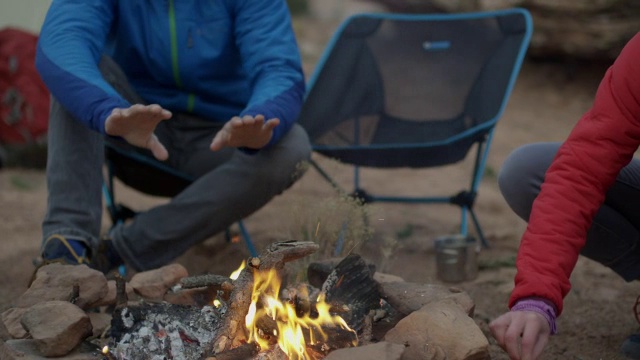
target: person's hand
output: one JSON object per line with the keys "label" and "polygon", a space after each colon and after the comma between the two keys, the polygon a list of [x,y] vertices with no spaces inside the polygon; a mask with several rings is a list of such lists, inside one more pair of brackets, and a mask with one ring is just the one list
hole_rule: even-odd
{"label": "person's hand", "polygon": [[115,108],[107,118],[105,124],[105,130],[108,135],[123,137],[129,143],[135,146],[148,149],[152,152],[155,158],[163,161],[168,158],[168,153],[166,149],[160,142],[154,133],[154,131],[159,122],[171,118],[171,112],[156,104],[148,105],[135,104],[128,108]]}
{"label": "person's hand", "polygon": [[490,323],[490,329],[492,334],[502,348],[507,352],[511,359],[516,360],[535,360],[540,356],[544,348],[548,342],[551,330],[547,321],[541,314],[531,311],[512,311],[502,315]]}
{"label": "person's hand", "polygon": [[274,128],[280,123],[280,119],[274,118],[266,121],[263,115],[252,116],[246,115],[241,118],[237,116],[228,121],[223,127],[215,136],[212,141],[210,147],[211,151],[217,151],[225,147],[245,147],[253,149],[259,149],[268,144],[272,137]]}

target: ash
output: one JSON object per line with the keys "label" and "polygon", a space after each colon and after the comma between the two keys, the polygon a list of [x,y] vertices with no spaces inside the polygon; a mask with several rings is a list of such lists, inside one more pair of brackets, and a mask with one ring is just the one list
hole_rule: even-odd
{"label": "ash", "polygon": [[114,311],[112,319],[111,337],[113,342],[111,351],[119,360],[190,360],[204,358],[206,353],[212,349],[212,343],[223,322],[224,311],[211,306],[197,307],[176,305],[164,303],[160,304],[154,304],[142,303],[141,305],[122,308]]}

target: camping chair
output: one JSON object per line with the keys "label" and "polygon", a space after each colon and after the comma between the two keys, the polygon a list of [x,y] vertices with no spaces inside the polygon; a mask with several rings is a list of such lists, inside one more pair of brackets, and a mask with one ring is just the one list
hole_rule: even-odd
{"label": "camping chair", "polygon": [[[453,14],[391,14],[387,13],[357,14],[345,20],[331,40],[309,82],[307,96],[299,120],[310,136],[314,151],[326,157],[354,166],[354,195],[366,202],[445,203],[459,206],[461,210],[460,233],[467,237],[467,212],[470,216],[483,245],[488,246],[473,207],[485,167],[494,129],[503,112],[525,55],[532,31],[531,17],[525,9],[509,9],[500,11]],[[359,167],[384,168],[423,168],[444,166],[464,160],[474,144],[477,150],[469,188],[451,196],[405,197],[391,196],[378,196],[368,193],[360,187]],[[327,181],[343,192],[340,187],[316,161],[311,163]]]}
{"label": "camping chair", "polygon": [[[108,141],[105,146],[105,155],[106,173],[103,188],[103,192],[105,199],[105,204],[113,224],[124,221],[135,216],[136,212],[123,204],[116,202],[114,188],[114,178],[118,178],[126,185],[136,190],[149,195],[163,197],[174,197],[194,181],[191,177],[176,170],[159,161]],[[241,219],[237,224],[241,235],[252,257],[258,256],[249,234]],[[230,229],[226,229],[226,241],[231,241]],[[154,179],[154,181],[148,181],[144,179]]]}

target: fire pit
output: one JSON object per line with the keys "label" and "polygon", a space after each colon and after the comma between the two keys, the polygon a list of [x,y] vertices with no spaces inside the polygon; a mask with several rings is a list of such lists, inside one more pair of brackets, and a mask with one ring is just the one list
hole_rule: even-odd
{"label": "fire pit", "polygon": [[[302,284],[281,290],[284,264],[313,253],[318,246],[311,242],[283,242],[273,244],[259,257],[250,259],[236,278],[212,277],[201,280],[199,285],[218,289],[210,304],[201,308],[163,303],[145,303],[129,306],[123,286],[119,286],[118,302],[113,316],[111,332],[112,342],[107,355],[119,359],[197,359],[201,358],[230,359],[268,358],[273,359],[320,359],[334,349],[359,345],[357,330],[362,329],[365,317],[369,311],[380,307],[380,296],[366,264],[360,257],[353,255],[344,259],[326,280],[321,290]],[[196,279],[186,280],[187,286],[192,286]]]}
{"label": "fire pit", "polygon": [[[336,355],[345,351],[369,348],[375,355],[366,358],[405,359],[437,359],[444,354],[452,359],[484,359],[488,354],[488,341],[469,315],[473,315],[473,301],[461,290],[444,286],[404,283],[401,279],[378,273],[358,255],[352,254],[344,258],[312,264],[308,270],[308,282],[288,283],[284,265],[314,253],[318,247],[314,242],[287,241],[272,244],[258,257],[248,259],[239,270],[229,277],[211,274],[189,277],[183,267],[177,264],[145,273],[136,274],[129,282],[117,277],[110,292],[103,275],[84,266],[51,265],[40,269],[32,286],[16,302],[16,307],[3,312],[2,319],[11,336],[4,335],[0,329],[0,359],[22,359],[29,353],[35,356],[55,357],[67,354],[70,359],[144,360],[179,359],[235,360],[292,360],[351,359],[352,355]],[[108,316],[110,324],[103,332],[92,322],[95,315]]]}

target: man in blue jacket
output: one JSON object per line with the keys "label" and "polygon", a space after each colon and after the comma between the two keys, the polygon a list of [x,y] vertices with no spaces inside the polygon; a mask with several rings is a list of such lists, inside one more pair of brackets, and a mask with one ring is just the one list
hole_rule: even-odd
{"label": "man in blue jacket", "polygon": [[[139,271],[164,266],[190,248],[257,210],[292,184],[300,174],[298,165],[311,155],[309,141],[303,129],[294,123],[303,101],[304,81],[300,58],[285,0],[53,0],[41,32],[35,63],[53,98],[50,116],[47,172],[48,206],[43,225],[43,260],[88,265],[106,272],[124,262]],[[105,141],[115,142],[163,162],[197,180],[166,204],[138,214],[132,221],[114,226],[106,239],[100,240],[102,209],[101,191]]]}

